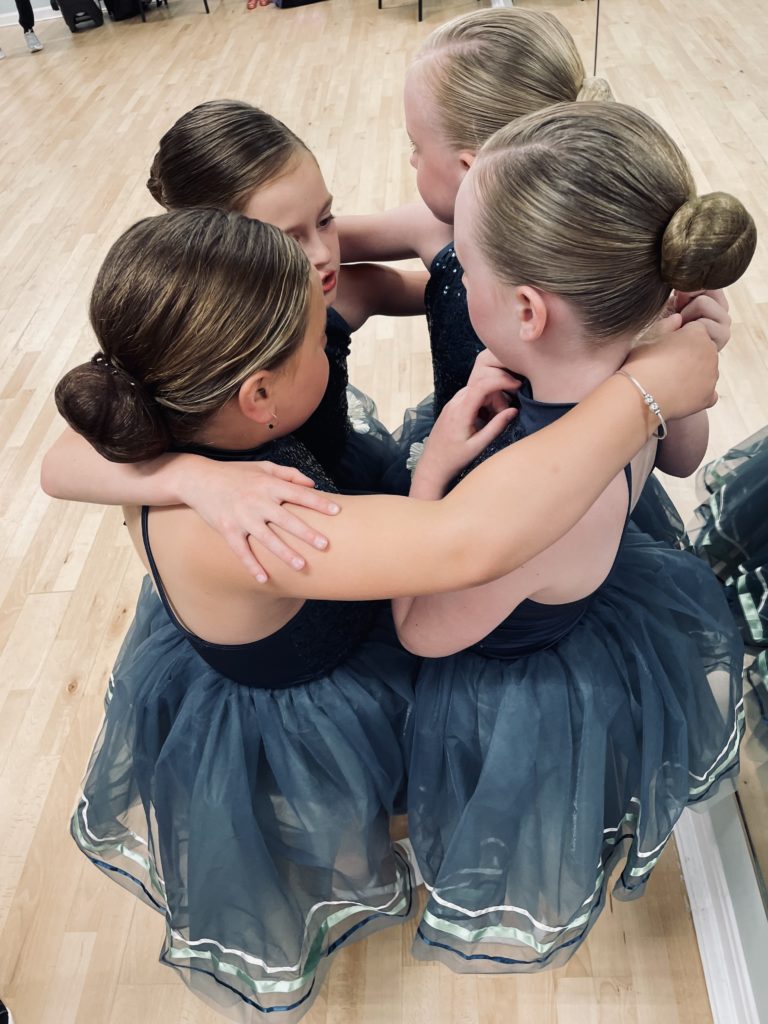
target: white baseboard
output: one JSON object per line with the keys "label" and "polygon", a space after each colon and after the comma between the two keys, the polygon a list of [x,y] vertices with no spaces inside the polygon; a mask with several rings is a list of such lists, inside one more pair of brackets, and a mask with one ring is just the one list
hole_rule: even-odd
{"label": "white baseboard", "polygon": [[768,948],[768,924],[735,797],[730,795],[710,808],[684,812],[674,830],[708,991],[714,1024],[764,1024],[768,1019],[768,995],[765,978],[765,952]]}
{"label": "white baseboard", "polygon": [[[40,22],[61,18],[60,12],[54,10],[48,5],[40,8],[33,7],[33,11],[36,24]],[[0,13],[0,27],[15,25],[18,27],[18,16],[17,12]]]}

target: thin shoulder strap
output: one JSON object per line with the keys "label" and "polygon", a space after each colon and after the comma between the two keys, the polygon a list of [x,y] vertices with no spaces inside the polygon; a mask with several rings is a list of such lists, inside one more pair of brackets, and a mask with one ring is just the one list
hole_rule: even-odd
{"label": "thin shoulder strap", "polygon": [[142,539],[149,564],[151,574],[161,601],[169,617],[175,626],[186,636],[192,639],[199,639],[188,630],[178,618],[172,607],[161,579],[155,559],[150,545],[148,525],[149,506],[142,506],[141,513],[141,519]]}
{"label": "thin shoulder strap", "polygon": [[624,527],[626,528],[630,520],[633,509],[632,503],[633,495],[633,481],[631,464],[628,463],[624,468],[624,472],[628,490],[628,502],[627,513],[625,519]]}

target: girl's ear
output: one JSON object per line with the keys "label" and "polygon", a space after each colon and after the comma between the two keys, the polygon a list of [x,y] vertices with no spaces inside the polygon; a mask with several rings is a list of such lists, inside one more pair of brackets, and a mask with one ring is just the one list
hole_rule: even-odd
{"label": "girl's ear", "polygon": [[274,419],[275,413],[274,374],[269,371],[258,371],[246,379],[241,385],[237,395],[237,399],[240,411],[246,418],[261,424],[268,424]]}
{"label": "girl's ear", "polygon": [[515,308],[519,324],[519,335],[522,342],[535,342],[541,337],[546,327],[548,319],[548,311],[545,299],[541,291],[533,286],[522,285],[515,288],[514,296]]}
{"label": "girl's ear", "polygon": [[459,158],[462,168],[462,177],[470,169],[476,158],[476,151],[468,150],[462,150],[459,154]]}

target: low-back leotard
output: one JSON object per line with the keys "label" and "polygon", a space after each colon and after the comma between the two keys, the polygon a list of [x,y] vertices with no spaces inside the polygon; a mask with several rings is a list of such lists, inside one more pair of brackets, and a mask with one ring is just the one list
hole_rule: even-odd
{"label": "low-back leotard", "polygon": [[[96,865],[165,916],[166,928],[160,961],[177,968],[190,987],[223,1012],[251,1024],[274,1012],[287,1024],[297,1021],[310,1007],[335,950],[384,926],[401,922],[412,908],[410,869],[389,835],[389,816],[400,811],[405,781],[405,755],[417,662],[396,643],[388,606],[378,603],[306,601],[291,621],[264,639],[240,645],[209,644],[183,627],[172,612],[148,542],[157,589],[145,579],[132,625],[114,667],[106,712],[71,828],[77,845]],[[283,438],[248,453],[189,448],[219,459],[266,459],[300,469],[329,491],[337,489],[318,463],[296,438]]]}
{"label": "low-back leotard", "polygon": [[[557,606],[525,601],[473,649],[423,664],[417,684],[409,788],[410,836],[430,895],[413,945],[416,957],[441,960],[456,971],[515,972],[560,965],[577,949],[602,909],[614,863],[623,867],[614,892],[621,898],[640,894],[684,807],[709,795],[721,779],[736,770],[744,717],[741,704],[742,644],[718,582],[698,558],[651,541],[631,524],[626,525],[614,566],[605,582],[589,598]],[[570,406],[536,402],[524,388],[520,396],[520,413],[495,448],[535,431],[567,412]],[[514,510],[491,510],[489,514],[514,514]]]}

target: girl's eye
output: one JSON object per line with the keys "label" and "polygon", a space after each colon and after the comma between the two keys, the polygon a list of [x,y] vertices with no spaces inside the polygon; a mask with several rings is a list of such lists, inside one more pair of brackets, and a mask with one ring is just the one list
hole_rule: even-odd
{"label": "girl's eye", "polygon": [[319,225],[320,228],[327,228],[335,219],[334,214],[329,214],[320,220]]}

